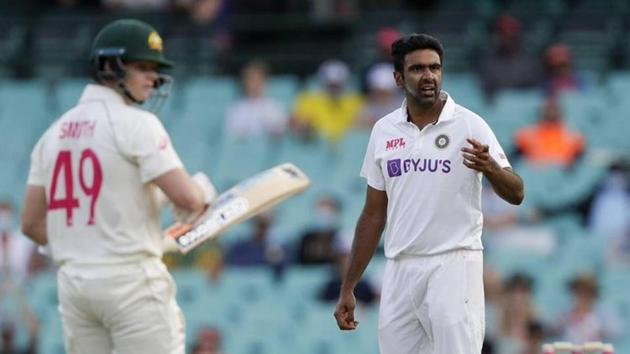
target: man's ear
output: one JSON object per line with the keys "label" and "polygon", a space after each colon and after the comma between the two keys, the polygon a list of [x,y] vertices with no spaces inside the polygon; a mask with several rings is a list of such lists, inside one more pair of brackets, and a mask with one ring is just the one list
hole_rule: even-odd
{"label": "man's ear", "polygon": [[404,86],[404,78],[403,73],[398,71],[394,71],[394,73],[393,73],[396,84],[399,88],[403,88]]}

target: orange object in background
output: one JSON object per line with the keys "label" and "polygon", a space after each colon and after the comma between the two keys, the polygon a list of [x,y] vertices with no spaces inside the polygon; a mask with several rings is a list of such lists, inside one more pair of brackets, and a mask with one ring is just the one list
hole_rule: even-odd
{"label": "orange object in background", "polygon": [[525,128],[517,132],[515,144],[520,151],[527,160],[534,163],[547,164],[558,164],[567,166],[572,164],[579,155],[583,152],[585,145],[583,136],[579,133],[571,131],[569,129],[562,120],[559,108],[556,102],[552,98],[545,103],[542,117],[538,123],[533,126]]}

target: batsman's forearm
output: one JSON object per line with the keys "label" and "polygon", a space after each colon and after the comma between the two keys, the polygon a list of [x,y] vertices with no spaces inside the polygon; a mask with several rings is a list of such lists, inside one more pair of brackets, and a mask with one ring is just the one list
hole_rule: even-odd
{"label": "batsman's forearm", "polygon": [[350,264],[342,285],[342,291],[352,291],[357,284],[375,252],[380,240],[386,221],[386,215],[370,215],[363,211],[357,224],[354,238],[352,246]]}
{"label": "batsman's forearm", "polygon": [[515,173],[509,169],[498,168],[488,173],[484,174],[489,181],[497,195],[508,202],[517,205],[521,204],[524,198],[524,185],[522,179]]}
{"label": "batsman's forearm", "polygon": [[47,235],[46,221],[42,221],[33,224],[27,225],[22,225],[22,233],[29,238],[34,242],[39,245],[44,245],[48,244]]}

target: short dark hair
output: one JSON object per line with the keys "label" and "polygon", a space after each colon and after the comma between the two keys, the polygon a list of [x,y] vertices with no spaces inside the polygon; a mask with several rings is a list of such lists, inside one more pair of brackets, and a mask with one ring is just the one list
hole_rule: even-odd
{"label": "short dark hair", "polygon": [[241,76],[243,76],[248,72],[253,70],[257,70],[261,72],[264,76],[268,76],[269,72],[269,67],[266,62],[262,61],[263,60],[254,59],[246,64],[242,69],[241,72]]}
{"label": "short dark hair", "polygon": [[528,274],[518,272],[511,275],[505,282],[505,286],[506,290],[511,291],[518,289],[527,290],[525,291],[531,292],[533,285],[533,280]]}
{"label": "short dark hair", "polygon": [[427,34],[417,34],[415,33],[408,36],[402,37],[396,40],[392,45],[391,51],[395,70],[403,73],[404,59],[406,55],[416,50],[425,49],[433,50],[440,56],[440,63],[442,63],[443,52],[444,52],[441,42],[435,38]]}

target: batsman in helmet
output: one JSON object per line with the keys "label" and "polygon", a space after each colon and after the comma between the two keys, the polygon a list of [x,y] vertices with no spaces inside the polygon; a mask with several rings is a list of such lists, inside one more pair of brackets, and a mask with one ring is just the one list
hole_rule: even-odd
{"label": "batsman in helmet", "polygon": [[166,97],[172,80],[161,71],[174,65],[164,57],[163,41],[157,31],[150,25],[138,20],[122,19],[107,24],[95,37],[91,51],[92,81],[86,86],[77,104],[51,125],[39,140],[32,151],[23,216],[23,233],[47,249],[58,267],[58,292],[67,353],[78,354],[184,353],[184,319],[175,299],[175,284],[162,261],[162,235],[160,227],[160,196],[165,196],[181,218],[193,217],[201,212],[216,193],[205,174],[189,176],[171,143],[167,132],[156,115],[146,109],[148,102],[158,103]]}

